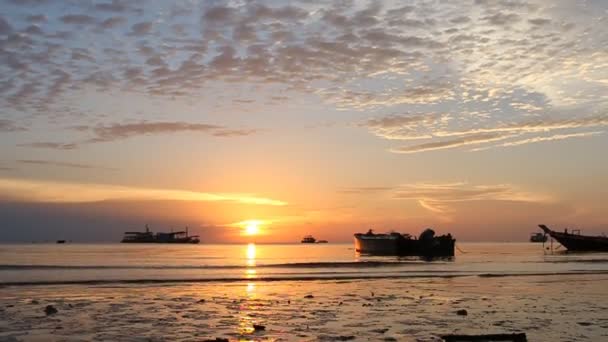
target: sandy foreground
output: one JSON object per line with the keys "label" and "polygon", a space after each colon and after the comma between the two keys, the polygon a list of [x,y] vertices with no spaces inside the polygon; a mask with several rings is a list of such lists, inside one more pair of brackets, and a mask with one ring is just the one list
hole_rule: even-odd
{"label": "sandy foreground", "polygon": [[[228,283],[184,283],[88,286],[81,285],[0,287],[0,341],[203,341],[207,339],[224,338],[234,341],[336,341],[344,340],[367,341],[441,341],[439,335],[454,333],[483,333],[526,332],[530,341],[608,341],[608,275],[557,275],[547,276],[434,278],[386,280],[240,282]],[[49,315],[45,314],[46,305],[51,305],[59,311]],[[264,330],[254,331],[253,324],[264,325]],[[467,310],[467,316],[456,314],[461,309]]]}

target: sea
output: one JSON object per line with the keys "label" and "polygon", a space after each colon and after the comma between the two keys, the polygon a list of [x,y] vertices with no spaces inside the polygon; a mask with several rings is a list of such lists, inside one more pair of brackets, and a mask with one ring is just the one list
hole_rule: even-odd
{"label": "sea", "polygon": [[227,282],[253,280],[264,281],[282,281],[425,278],[529,276],[584,274],[608,274],[608,253],[568,253],[547,243],[471,243],[463,242],[457,244],[457,253],[453,258],[433,259],[423,259],[414,257],[376,256],[361,255],[354,250],[353,244],[219,244],[83,244],[77,243],[55,244],[30,244],[0,245],[0,285],[76,284],[192,282]]}

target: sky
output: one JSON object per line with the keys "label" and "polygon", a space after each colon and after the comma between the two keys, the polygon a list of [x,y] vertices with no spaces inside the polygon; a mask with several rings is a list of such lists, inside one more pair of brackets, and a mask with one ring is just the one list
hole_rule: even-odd
{"label": "sky", "polygon": [[[354,232],[391,230],[416,234],[428,226],[462,241],[525,241],[541,222],[557,229],[578,228],[591,235],[608,231],[608,1],[535,0],[389,1],[110,1],[0,0],[0,242],[50,241],[61,238],[76,241],[119,241],[124,231],[142,229],[146,223],[156,231],[187,227],[205,242],[297,242],[307,233],[332,242],[351,241]],[[253,221],[260,228],[257,236],[244,234]]]}

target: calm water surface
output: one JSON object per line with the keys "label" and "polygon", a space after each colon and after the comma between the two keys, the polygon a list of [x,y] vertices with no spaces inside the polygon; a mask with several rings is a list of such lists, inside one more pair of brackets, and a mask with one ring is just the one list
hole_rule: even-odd
{"label": "calm water surface", "polygon": [[324,244],[312,245],[296,244],[274,245],[207,245],[107,244],[42,244],[0,245],[0,284],[113,282],[156,281],[216,281],[256,279],[261,280],[348,279],[369,278],[445,277],[464,276],[496,276],[511,275],[591,273],[608,273],[608,253],[572,254],[546,251],[541,244],[523,243],[459,243],[457,255],[453,258],[428,261],[417,258],[377,257],[361,255],[355,252],[352,244]]}

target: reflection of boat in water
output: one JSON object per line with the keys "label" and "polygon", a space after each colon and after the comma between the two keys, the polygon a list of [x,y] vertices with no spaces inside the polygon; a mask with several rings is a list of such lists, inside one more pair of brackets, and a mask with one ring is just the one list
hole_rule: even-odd
{"label": "reflection of boat in water", "polygon": [[530,237],[530,242],[539,243],[543,243],[547,241],[548,239],[547,235],[543,233],[532,233]]}
{"label": "reflection of boat in water", "polygon": [[171,232],[167,233],[164,232],[154,233],[150,231],[146,224],[146,232],[125,232],[123,238],[122,243],[187,243],[196,244],[200,242],[198,236],[192,236],[188,235],[188,228],[184,231]]}
{"label": "reflection of boat in water", "polygon": [[309,235],[305,235],[301,241],[301,243],[315,243],[316,241],[316,240],[313,236]]}
{"label": "reflection of boat in water", "polygon": [[355,243],[355,248],[357,252],[366,254],[389,255],[418,256],[454,256],[455,240],[450,234],[438,236],[435,236],[435,232],[431,229],[427,229],[422,232],[418,238],[413,237],[409,234],[403,234],[394,232],[386,234],[375,234],[371,229],[366,233],[358,233],[354,235]]}
{"label": "reflection of boat in water", "polygon": [[593,236],[581,235],[579,230],[573,230],[570,232],[566,229],[562,232],[557,232],[550,229],[545,225],[540,224],[539,227],[547,234],[556,240],[570,251],[608,251],[608,237],[604,236]]}

